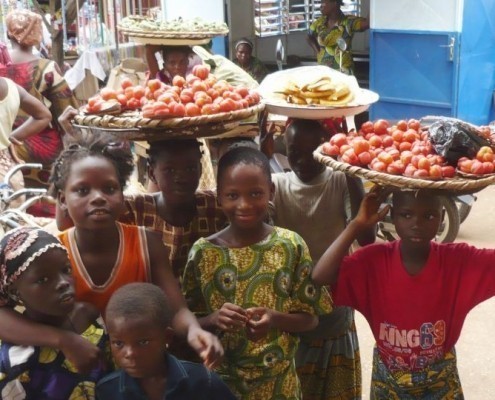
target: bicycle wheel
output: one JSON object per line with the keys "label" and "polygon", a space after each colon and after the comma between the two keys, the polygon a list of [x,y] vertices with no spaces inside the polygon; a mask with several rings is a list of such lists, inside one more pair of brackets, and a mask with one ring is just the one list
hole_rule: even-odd
{"label": "bicycle wheel", "polygon": [[458,209],[456,203],[452,197],[444,197],[442,201],[445,212],[444,219],[442,224],[437,235],[436,241],[442,243],[449,243],[453,242],[456,238],[458,234],[460,227],[460,218]]}

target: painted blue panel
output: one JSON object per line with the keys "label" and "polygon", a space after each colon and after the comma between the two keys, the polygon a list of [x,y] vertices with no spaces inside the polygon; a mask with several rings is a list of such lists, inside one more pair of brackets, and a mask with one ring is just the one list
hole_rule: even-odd
{"label": "painted blue panel", "polygon": [[212,53],[224,56],[226,56],[226,39],[223,37],[216,37],[212,39]]}
{"label": "painted blue panel", "polygon": [[375,30],[371,32],[370,49],[370,88],[380,94],[381,99],[378,105],[371,108],[370,115],[372,119],[380,118],[386,115],[392,119],[406,118],[423,116],[427,114],[453,115],[455,111],[456,87],[454,83],[457,76],[457,51],[454,52],[454,61],[449,61],[449,47],[441,47],[449,44],[450,37],[458,38],[457,33],[443,32],[420,32]]}
{"label": "painted blue panel", "polygon": [[461,62],[459,76],[459,100],[457,114],[459,118],[479,125],[486,124],[495,118],[494,104],[495,74],[495,0],[471,0],[466,3],[464,8],[461,53]]}
{"label": "painted blue panel", "polygon": [[407,119],[414,118],[419,119],[427,115],[436,115],[451,116],[450,111],[452,110],[441,107],[435,107],[430,105],[424,106],[417,104],[403,104],[394,102],[392,103],[381,101],[370,108],[370,119],[375,120],[379,118],[383,118],[391,120]]}

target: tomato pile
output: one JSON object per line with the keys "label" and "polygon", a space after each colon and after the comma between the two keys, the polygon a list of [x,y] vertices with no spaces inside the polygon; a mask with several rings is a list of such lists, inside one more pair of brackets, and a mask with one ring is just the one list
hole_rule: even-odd
{"label": "tomato pile", "polygon": [[167,85],[156,79],[149,80],[145,87],[139,85],[134,86],[130,79],[124,79],[121,83],[121,89],[115,90],[108,88],[102,89],[99,94],[89,99],[87,107],[87,113],[100,113],[118,103],[121,111],[142,109],[143,118],[164,118],[191,117],[214,114],[239,110],[252,106],[260,102],[260,97],[258,93],[243,86],[234,87],[225,80],[218,80],[209,73],[209,68],[204,65],[197,65],[186,78],[179,76],[174,77],[171,86]]}
{"label": "tomato pile", "polygon": [[[445,158],[436,154],[431,143],[428,139],[428,130],[422,130],[419,121],[414,119],[397,121],[397,124],[391,126],[387,120],[380,119],[374,122],[369,121],[364,123],[358,132],[353,131],[348,134],[339,133],[334,135],[323,146],[324,153],[346,163],[357,166],[366,167],[373,170],[394,175],[403,175],[408,177],[433,179],[452,178],[456,173],[456,167],[447,164]],[[458,170],[467,174],[482,175],[495,172],[495,156],[492,147],[485,146],[480,148],[475,157],[471,159],[464,157],[459,159],[457,165]],[[485,136],[487,132],[483,129],[480,133]]]}

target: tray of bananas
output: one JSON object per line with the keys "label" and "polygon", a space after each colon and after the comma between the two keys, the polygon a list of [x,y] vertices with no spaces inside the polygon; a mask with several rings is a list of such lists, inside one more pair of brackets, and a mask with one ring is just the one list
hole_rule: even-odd
{"label": "tray of bananas", "polygon": [[369,90],[360,88],[355,77],[346,75],[330,68],[322,66],[308,66],[279,71],[268,75],[263,81],[258,89],[266,106],[266,110],[270,113],[296,118],[313,119],[322,119],[355,115],[367,110],[369,106],[380,99],[378,94]]}

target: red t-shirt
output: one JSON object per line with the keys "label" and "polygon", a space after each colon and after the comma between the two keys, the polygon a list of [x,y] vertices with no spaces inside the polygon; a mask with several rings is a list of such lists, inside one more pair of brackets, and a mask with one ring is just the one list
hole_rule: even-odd
{"label": "red t-shirt", "polygon": [[462,243],[448,244],[439,244],[432,242],[429,257],[422,271],[414,277],[408,274],[403,265],[400,252],[400,240],[396,242],[370,245],[360,249],[343,260],[337,284],[333,288],[333,297],[336,305],[350,306],[361,312],[369,322],[376,341],[380,356],[391,372],[399,370],[418,370],[443,357],[457,342],[466,314],[479,303],[495,295],[495,250],[479,249]]}

